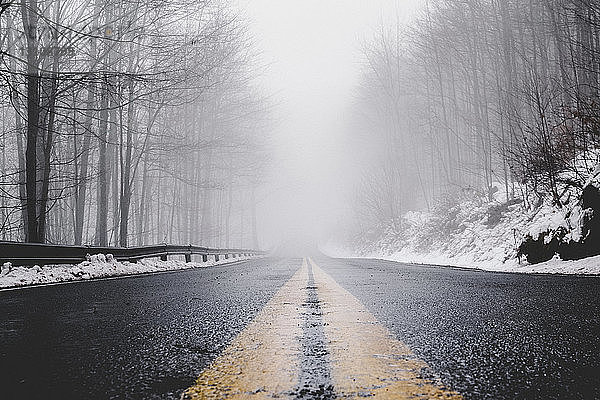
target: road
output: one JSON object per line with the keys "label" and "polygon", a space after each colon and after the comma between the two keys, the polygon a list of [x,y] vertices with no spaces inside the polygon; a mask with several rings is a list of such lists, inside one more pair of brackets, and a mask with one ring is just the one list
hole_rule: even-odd
{"label": "road", "polygon": [[144,399],[221,398],[237,394],[242,398],[347,398],[376,395],[382,398],[548,399],[600,399],[600,278],[509,274],[410,265],[374,260],[346,260],[317,257],[310,259],[262,259],[209,268],[118,279],[91,281],[0,292],[0,397],[4,399]]}

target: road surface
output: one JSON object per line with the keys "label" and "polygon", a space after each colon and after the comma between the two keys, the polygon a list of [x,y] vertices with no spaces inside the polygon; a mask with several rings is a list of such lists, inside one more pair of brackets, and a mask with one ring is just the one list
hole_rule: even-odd
{"label": "road surface", "polygon": [[261,259],[221,266],[161,274],[0,291],[0,399],[142,399],[215,398],[354,398],[374,395],[378,398],[548,399],[600,399],[600,278],[506,274],[401,264],[375,260],[346,260],[319,257],[302,259]]}

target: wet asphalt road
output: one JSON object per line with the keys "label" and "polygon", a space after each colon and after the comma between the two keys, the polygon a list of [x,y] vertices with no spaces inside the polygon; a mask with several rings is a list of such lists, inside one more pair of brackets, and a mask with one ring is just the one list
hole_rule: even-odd
{"label": "wet asphalt road", "polygon": [[510,274],[431,267],[404,266],[396,263],[373,260],[319,260],[322,267],[340,284],[355,296],[394,334],[411,348],[418,356],[426,361],[444,382],[470,399],[600,399],[600,277],[584,277]]}
{"label": "wet asphalt road", "polygon": [[[210,268],[130,278],[77,283],[0,292],[0,399],[102,399],[115,398],[138,399],[175,399],[246,325],[300,266],[301,260],[266,259]],[[500,274],[442,268],[412,266],[373,260],[340,260],[315,258],[322,269],[353,294],[394,334],[430,365],[443,381],[469,399],[600,399],[600,278]]]}
{"label": "wet asphalt road", "polygon": [[0,292],[0,399],[163,399],[176,398],[251,320],[270,298],[298,268],[298,261],[251,261],[231,265],[130,278],[84,282]]}

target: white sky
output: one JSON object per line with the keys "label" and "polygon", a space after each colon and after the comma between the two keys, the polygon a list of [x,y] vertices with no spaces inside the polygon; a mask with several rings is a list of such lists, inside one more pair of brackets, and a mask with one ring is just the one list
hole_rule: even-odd
{"label": "white sky", "polygon": [[385,19],[406,21],[425,0],[238,0],[238,6],[250,24],[250,30],[256,45],[268,67],[260,80],[267,91],[274,94],[276,124],[273,140],[275,155],[272,180],[265,190],[266,198],[259,210],[260,229],[263,234],[263,246],[276,244],[277,240],[289,240],[296,235],[313,237],[323,242],[340,221],[348,217],[348,201],[344,191],[349,180],[344,171],[343,129],[345,111],[352,101],[354,89],[358,83],[362,64],[360,48],[364,40],[369,39]]}

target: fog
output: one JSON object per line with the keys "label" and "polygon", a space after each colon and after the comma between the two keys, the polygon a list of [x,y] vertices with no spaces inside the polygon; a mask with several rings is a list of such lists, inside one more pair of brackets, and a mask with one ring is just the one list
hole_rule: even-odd
{"label": "fog", "polygon": [[[454,248],[468,226],[472,245],[488,228],[502,222],[509,226],[496,237],[512,237],[514,243],[498,258],[515,259],[518,240],[527,243],[528,228],[514,228],[544,205],[567,227],[577,226],[565,216],[580,215],[573,202],[581,196],[599,159],[600,84],[598,30],[599,2],[527,0],[511,1],[390,0],[372,1],[275,0],[145,1],[25,0],[0,7],[0,55],[2,63],[0,94],[0,239],[10,241],[126,247],[163,243],[200,245],[222,249],[336,247],[361,255]],[[505,220],[509,210],[516,221]]]}
{"label": "fog", "polygon": [[342,231],[352,217],[351,195],[358,176],[352,148],[347,145],[347,128],[362,70],[366,62],[361,50],[365,42],[371,39],[385,21],[408,22],[418,8],[423,5],[423,0],[345,1],[287,1],[249,0],[240,2],[241,14],[248,18],[250,32],[261,54],[261,59],[267,67],[258,78],[275,100],[274,115],[276,122],[272,134],[273,159],[270,165],[269,177],[262,191],[263,202],[259,206],[259,225],[262,236],[261,243],[270,248],[280,243],[311,238],[311,242],[325,243]]}

